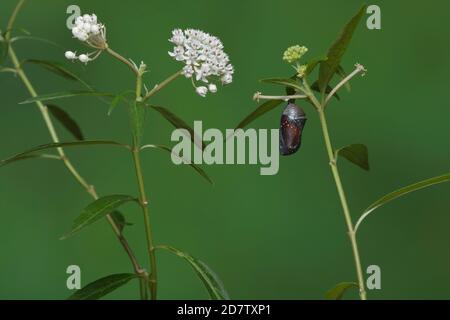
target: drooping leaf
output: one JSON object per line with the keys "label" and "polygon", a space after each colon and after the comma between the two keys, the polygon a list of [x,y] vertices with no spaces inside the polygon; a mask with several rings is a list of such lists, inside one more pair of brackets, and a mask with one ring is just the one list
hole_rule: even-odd
{"label": "drooping leaf", "polygon": [[376,201],[366,209],[358,220],[355,226],[355,233],[360,225],[365,219],[365,218],[375,210],[384,205],[398,198],[406,195],[412,192],[438,184],[450,181],[450,174],[447,174],[435,177],[415,183],[397,190],[386,195]]}
{"label": "drooping leaf", "polygon": [[189,136],[193,143],[199,148],[203,150],[204,150],[205,146],[204,145],[202,141],[201,143],[201,138],[197,136],[192,128],[183,120],[173,113],[167,109],[163,107],[151,105],[147,106],[155,110],[159,113],[176,128],[179,129],[184,129],[188,131],[189,132]]}
{"label": "drooping leaf", "polygon": [[67,112],[55,105],[47,104],[47,107],[50,112],[77,140],[84,140],[84,137],[80,127],[79,126],[76,122]]}
{"label": "drooping leaf", "polygon": [[24,101],[19,103],[20,104],[30,104],[39,101],[44,102],[42,101],[46,101],[62,99],[74,97],[85,96],[108,97],[115,97],[115,95],[111,93],[92,91],[73,90],[73,91],[55,93],[42,95],[36,97],[30,98]]}
{"label": "drooping leaf", "polygon": [[289,78],[270,78],[266,79],[262,79],[261,82],[266,83],[275,84],[290,87],[294,89],[298,92],[300,91],[303,92],[303,91],[300,84],[295,79]]}
{"label": "drooping leaf", "polygon": [[274,109],[282,103],[283,103],[283,100],[270,100],[262,104],[237,125],[235,129],[242,129],[244,128],[252,122],[266,113]]}
{"label": "drooping leaf", "polygon": [[92,282],[76,292],[67,299],[70,300],[95,300],[99,299],[108,294],[114,291],[127,283],[131,280],[139,277],[135,274],[127,273],[117,274],[110,275]]}
{"label": "drooping leaf", "polygon": [[363,5],[358,11],[344,27],[344,28],[337,40],[333,44],[330,48],[327,55],[328,59],[320,64],[319,76],[319,80],[318,84],[321,92],[325,92],[326,89],[333,76],[336,72],[347,49],[351,41],[353,35],[360,21],[364,15],[366,11],[366,5]]}
{"label": "drooping leaf", "polygon": [[116,142],[112,141],[96,140],[87,140],[83,141],[67,142],[54,143],[46,144],[35,147],[28,150],[15,155],[7,159],[0,161],[0,167],[8,164],[22,159],[26,156],[32,155],[37,152],[45,150],[58,148],[63,147],[85,146],[94,145],[109,145],[121,147],[125,148],[129,148],[129,146]]}
{"label": "drooping leaf", "polygon": [[369,164],[368,149],[365,145],[361,144],[353,144],[348,146],[338,149],[335,154],[336,160],[340,156],[345,158],[349,161],[362,168],[363,169],[368,171],[370,169]]}
{"label": "drooping leaf", "polygon": [[[311,85],[311,89],[316,92],[321,92],[318,83],[318,81],[316,81]],[[333,90],[331,86],[327,86],[325,93],[329,94]],[[337,100],[340,100],[340,97],[337,92],[333,95]]]}
{"label": "drooping leaf", "polygon": [[130,226],[134,224],[127,222],[125,217],[120,211],[116,210],[111,213],[110,214],[110,215],[116,224],[119,228],[120,232],[122,232],[125,227],[126,226]]}
{"label": "drooping leaf", "polygon": [[344,294],[348,289],[355,288],[359,288],[358,284],[354,282],[343,282],[338,284],[333,288],[326,293],[325,298],[331,300],[341,300]]}
{"label": "drooping leaf", "polygon": [[137,199],[134,197],[126,195],[111,195],[102,197],[89,204],[74,221],[70,232],[60,238],[61,240],[66,239],[79,231],[104,217],[108,214],[113,212],[119,207],[128,202],[137,202]]}
{"label": "drooping leaf", "polygon": [[53,73],[59,76],[72,81],[81,81],[81,79],[73,73],[68,70],[63,66],[57,62],[42,60],[33,59],[29,59],[24,61],[23,60],[22,65],[23,65],[27,63],[34,64],[40,66]]}
{"label": "drooping leaf", "polygon": [[63,49],[63,47],[54,42],[44,38],[34,36],[26,35],[24,36],[17,36],[12,38],[11,41],[13,43],[18,41],[27,40],[31,40],[40,42],[44,43],[49,44],[58,48]]}
{"label": "drooping leaf", "polygon": [[[32,159],[46,159],[57,160],[61,160],[61,157],[57,156],[59,155],[45,154],[28,154],[30,155],[26,155],[19,157],[18,157],[13,161],[15,162]],[[1,163],[0,165],[1,167]]]}
{"label": "drooping leaf", "polygon": [[305,76],[306,76],[312,73],[319,63],[326,61],[327,61],[328,57],[326,56],[320,56],[311,60],[307,63],[307,67],[305,72]]}
{"label": "drooping leaf", "polygon": [[[213,181],[207,174],[203,169],[196,165],[192,163],[190,163],[189,166],[191,167],[206,180],[211,184],[213,185],[214,183]],[[141,150],[152,148],[153,149],[157,149],[166,151],[173,155],[172,151],[173,150],[169,147],[161,145],[148,144],[141,147]],[[179,157],[178,155],[175,156]]]}
{"label": "drooping leaf", "polygon": [[230,298],[222,282],[218,277],[216,273],[209,268],[205,263],[189,254],[178,250],[172,247],[168,246],[159,246],[156,248],[167,250],[175,254],[189,263],[203,283],[209,295],[212,300],[229,300]]}

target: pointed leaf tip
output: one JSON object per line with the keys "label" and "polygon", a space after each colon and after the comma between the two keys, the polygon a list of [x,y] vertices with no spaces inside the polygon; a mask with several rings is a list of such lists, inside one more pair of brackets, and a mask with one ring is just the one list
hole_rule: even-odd
{"label": "pointed leaf tip", "polygon": [[95,300],[99,299],[108,294],[114,291],[127,283],[131,280],[138,277],[137,274],[123,273],[121,274],[116,274],[110,275],[92,282],[81,289],[77,291],[72,295],[66,300]]}
{"label": "pointed leaf tip", "polygon": [[134,197],[126,195],[111,195],[102,197],[89,204],[74,221],[70,232],[60,238],[61,241],[70,237],[82,229],[90,225],[116,210],[119,207],[128,202],[137,202],[137,199]]}

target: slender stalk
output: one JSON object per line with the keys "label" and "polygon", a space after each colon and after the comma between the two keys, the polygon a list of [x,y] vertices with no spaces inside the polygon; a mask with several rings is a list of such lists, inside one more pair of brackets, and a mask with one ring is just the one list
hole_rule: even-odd
{"label": "slender stalk", "polygon": [[360,297],[363,301],[367,299],[360,257],[357,242],[348,204],[339,173],[331,142],[326,119],[323,109],[319,109],[319,116],[324,138],[325,143],[329,159],[332,172],[336,185],[343,210],[347,227],[349,237],[351,242],[353,255],[354,257],[360,293]]}
{"label": "slender stalk", "polygon": [[173,81],[179,76],[182,74],[182,70],[179,71],[169,77],[159,84],[158,84],[150,91],[149,91],[143,99],[143,101],[146,101],[147,100],[155,94]]}
{"label": "slender stalk", "polygon": [[[11,36],[11,31],[17,16],[19,12],[26,0],[21,0],[17,5],[8,23],[8,32],[5,40],[9,42],[9,48],[8,52],[17,74],[33,98],[39,96],[22,68],[19,60],[10,42]],[[114,232],[129,258],[136,274],[145,278],[145,274],[128,242],[111,216],[107,215],[106,217]],[[72,175],[77,181],[94,199],[99,199],[94,187],[87,182],[75,168],[65,153],[63,148],[57,148],[57,151],[61,160]],[[55,127],[49,114],[48,109],[41,101],[37,101],[36,104],[41,114],[46,125],[52,140],[55,144],[59,142],[59,137],[56,131]],[[146,296],[141,293],[141,297],[143,300]]]}
{"label": "slender stalk", "polygon": [[152,233],[152,229],[150,219],[150,214],[148,205],[148,201],[146,195],[141,162],[140,155],[140,150],[137,146],[132,152],[136,175],[138,183],[139,191],[139,202],[142,208],[144,217],[144,221],[146,236],[149,258],[151,269],[150,279],[151,295],[152,300],[156,300],[157,296],[157,267],[155,249]]}
{"label": "slender stalk", "polygon": [[128,60],[110,48],[108,47],[104,50],[112,56],[126,65],[132,70],[135,75],[139,77],[140,76],[139,71],[134,64],[133,64]]}

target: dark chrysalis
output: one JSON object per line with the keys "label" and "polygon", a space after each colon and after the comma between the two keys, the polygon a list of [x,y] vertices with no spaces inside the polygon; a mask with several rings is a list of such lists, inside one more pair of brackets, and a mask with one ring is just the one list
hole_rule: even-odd
{"label": "dark chrysalis", "polygon": [[302,108],[297,107],[295,104],[290,102],[286,107],[283,112],[281,117],[280,128],[280,153],[285,156],[294,154],[298,151],[301,145],[302,135],[303,129],[307,120],[306,115]]}

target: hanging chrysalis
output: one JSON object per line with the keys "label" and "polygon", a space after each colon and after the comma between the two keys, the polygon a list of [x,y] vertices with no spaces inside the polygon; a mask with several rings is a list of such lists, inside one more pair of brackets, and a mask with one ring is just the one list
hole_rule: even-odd
{"label": "hanging chrysalis", "polygon": [[303,129],[307,120],[306,115],[302,108],[297,107],[295,104],[290,102],[286,107],[283,112],[281,117],[280,128],[280,151],[281,155],[290,155],[296,153],[299,149],[301,145],[302,135]]}

